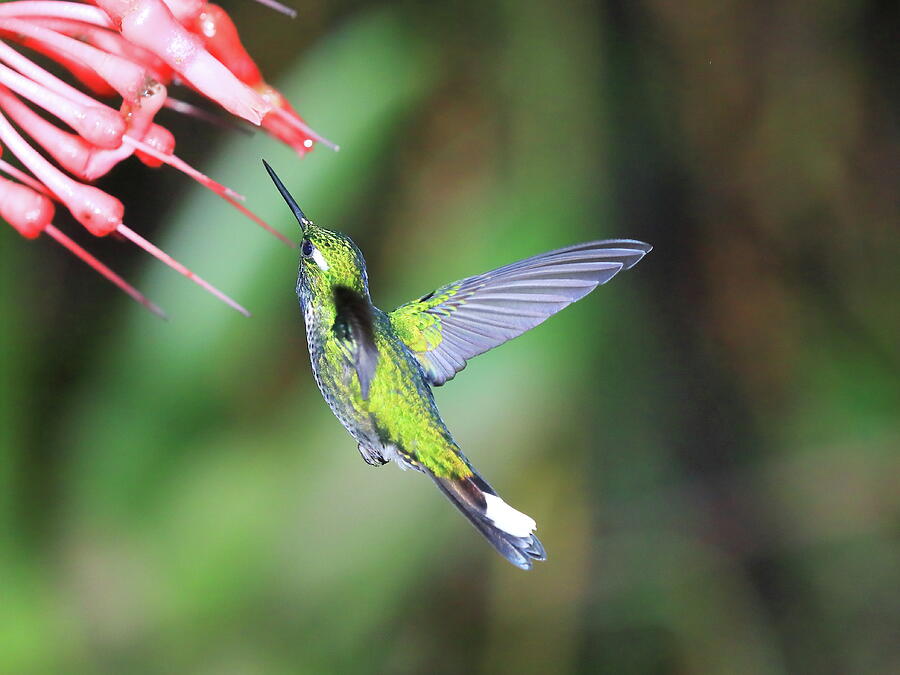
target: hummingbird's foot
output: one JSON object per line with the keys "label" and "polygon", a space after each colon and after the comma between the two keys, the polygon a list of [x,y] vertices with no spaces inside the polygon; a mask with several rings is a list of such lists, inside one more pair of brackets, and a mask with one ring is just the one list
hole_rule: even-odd
{"label": "hummingbird's foot", "polygon": [[372,466],[382,466],[390,461],[382,455],[379,449],[372,448],[363,446],[363,444],[358,444],[358,449],[362,457],[366,463]]}

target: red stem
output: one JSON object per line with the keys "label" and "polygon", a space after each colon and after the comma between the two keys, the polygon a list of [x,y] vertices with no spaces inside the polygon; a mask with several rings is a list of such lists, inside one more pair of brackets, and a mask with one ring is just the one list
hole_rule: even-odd
{"label": "red stem", "polygon": [[123,224],[119,224],[117,232],[196,284],[245,316],[252,316],[248,310],[198,275]]}
{"label": "red stem", "polygon": [[108,267],[54,226],[50,224],[45,227],[44,231],[59,243],[127,294],[154,314],[163,319],[169,319],[164,311],[158,306],[147,298]]}

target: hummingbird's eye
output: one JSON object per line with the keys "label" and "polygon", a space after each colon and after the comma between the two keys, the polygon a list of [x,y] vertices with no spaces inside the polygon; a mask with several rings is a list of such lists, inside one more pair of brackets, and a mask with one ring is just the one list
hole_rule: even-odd
{"label": "hummingbird's eye", "polygon": [[313,246],[309,240],[303,240],[301,248],[301,252],[304,257],[310,257],[313,252]]}

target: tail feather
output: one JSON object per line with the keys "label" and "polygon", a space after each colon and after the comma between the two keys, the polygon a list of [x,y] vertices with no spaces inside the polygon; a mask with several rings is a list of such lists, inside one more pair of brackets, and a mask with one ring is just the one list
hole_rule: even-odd
{"label": "tail feather", "polygon": [[524,570],[531,569],[533,560],[543,561],[547,558],[542,544],[532,532],[536,526],[534,520],[506,504],[481,477],[474,473],[468,478],[442,478],[432,475],[434,482],[456,507],[492,545],[502,555],[513,564]]}

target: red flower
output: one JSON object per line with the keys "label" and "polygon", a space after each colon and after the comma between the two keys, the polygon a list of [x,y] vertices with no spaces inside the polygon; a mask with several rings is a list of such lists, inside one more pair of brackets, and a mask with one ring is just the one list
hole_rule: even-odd
{"label": "red flower", "polygon": [[[144,305],[161,316],[159,308],[52,225],[55,208],[51,200],[61,203],[91,234],[101,237],[116,231],[244,314],[249,314],[243,307],[123,224],[124,207],[117,198],[89,184],[132,155],[148,166],[172,165],[211,190],[290,246],[292,242],[242,205],[243,197],[199,172],[174,155],[175,137],[153,119],[163,106],[191,114],[194,107],[169,97],[168,86],[182,84],[208,97],[229,112],[263,128],[303,156],[317,141],[332,146],[308,127],[281,94],[263,80],[260,71],[242,45],[235,26],[224,9],[201,0],[96,0],[95,4],[54,0],[23,0],[0,4],[0,154],[5,146],[31,174],[0,159],[0,170],[11,178],[0,178],[0,215],[28,239],[45,232]],[[51,74],[10,45],[14,44],[39,52],[65,67],[82,88],[77,88]],[[57,126],[35,112],[34,107],[44,110],[69,129]],[[273,0],[260,1],[292,16],[293,12]],[[113,96],[122,99],[118,110],[103,102]],[[34,146],[40,146],[52,159],[50,163]]]}

